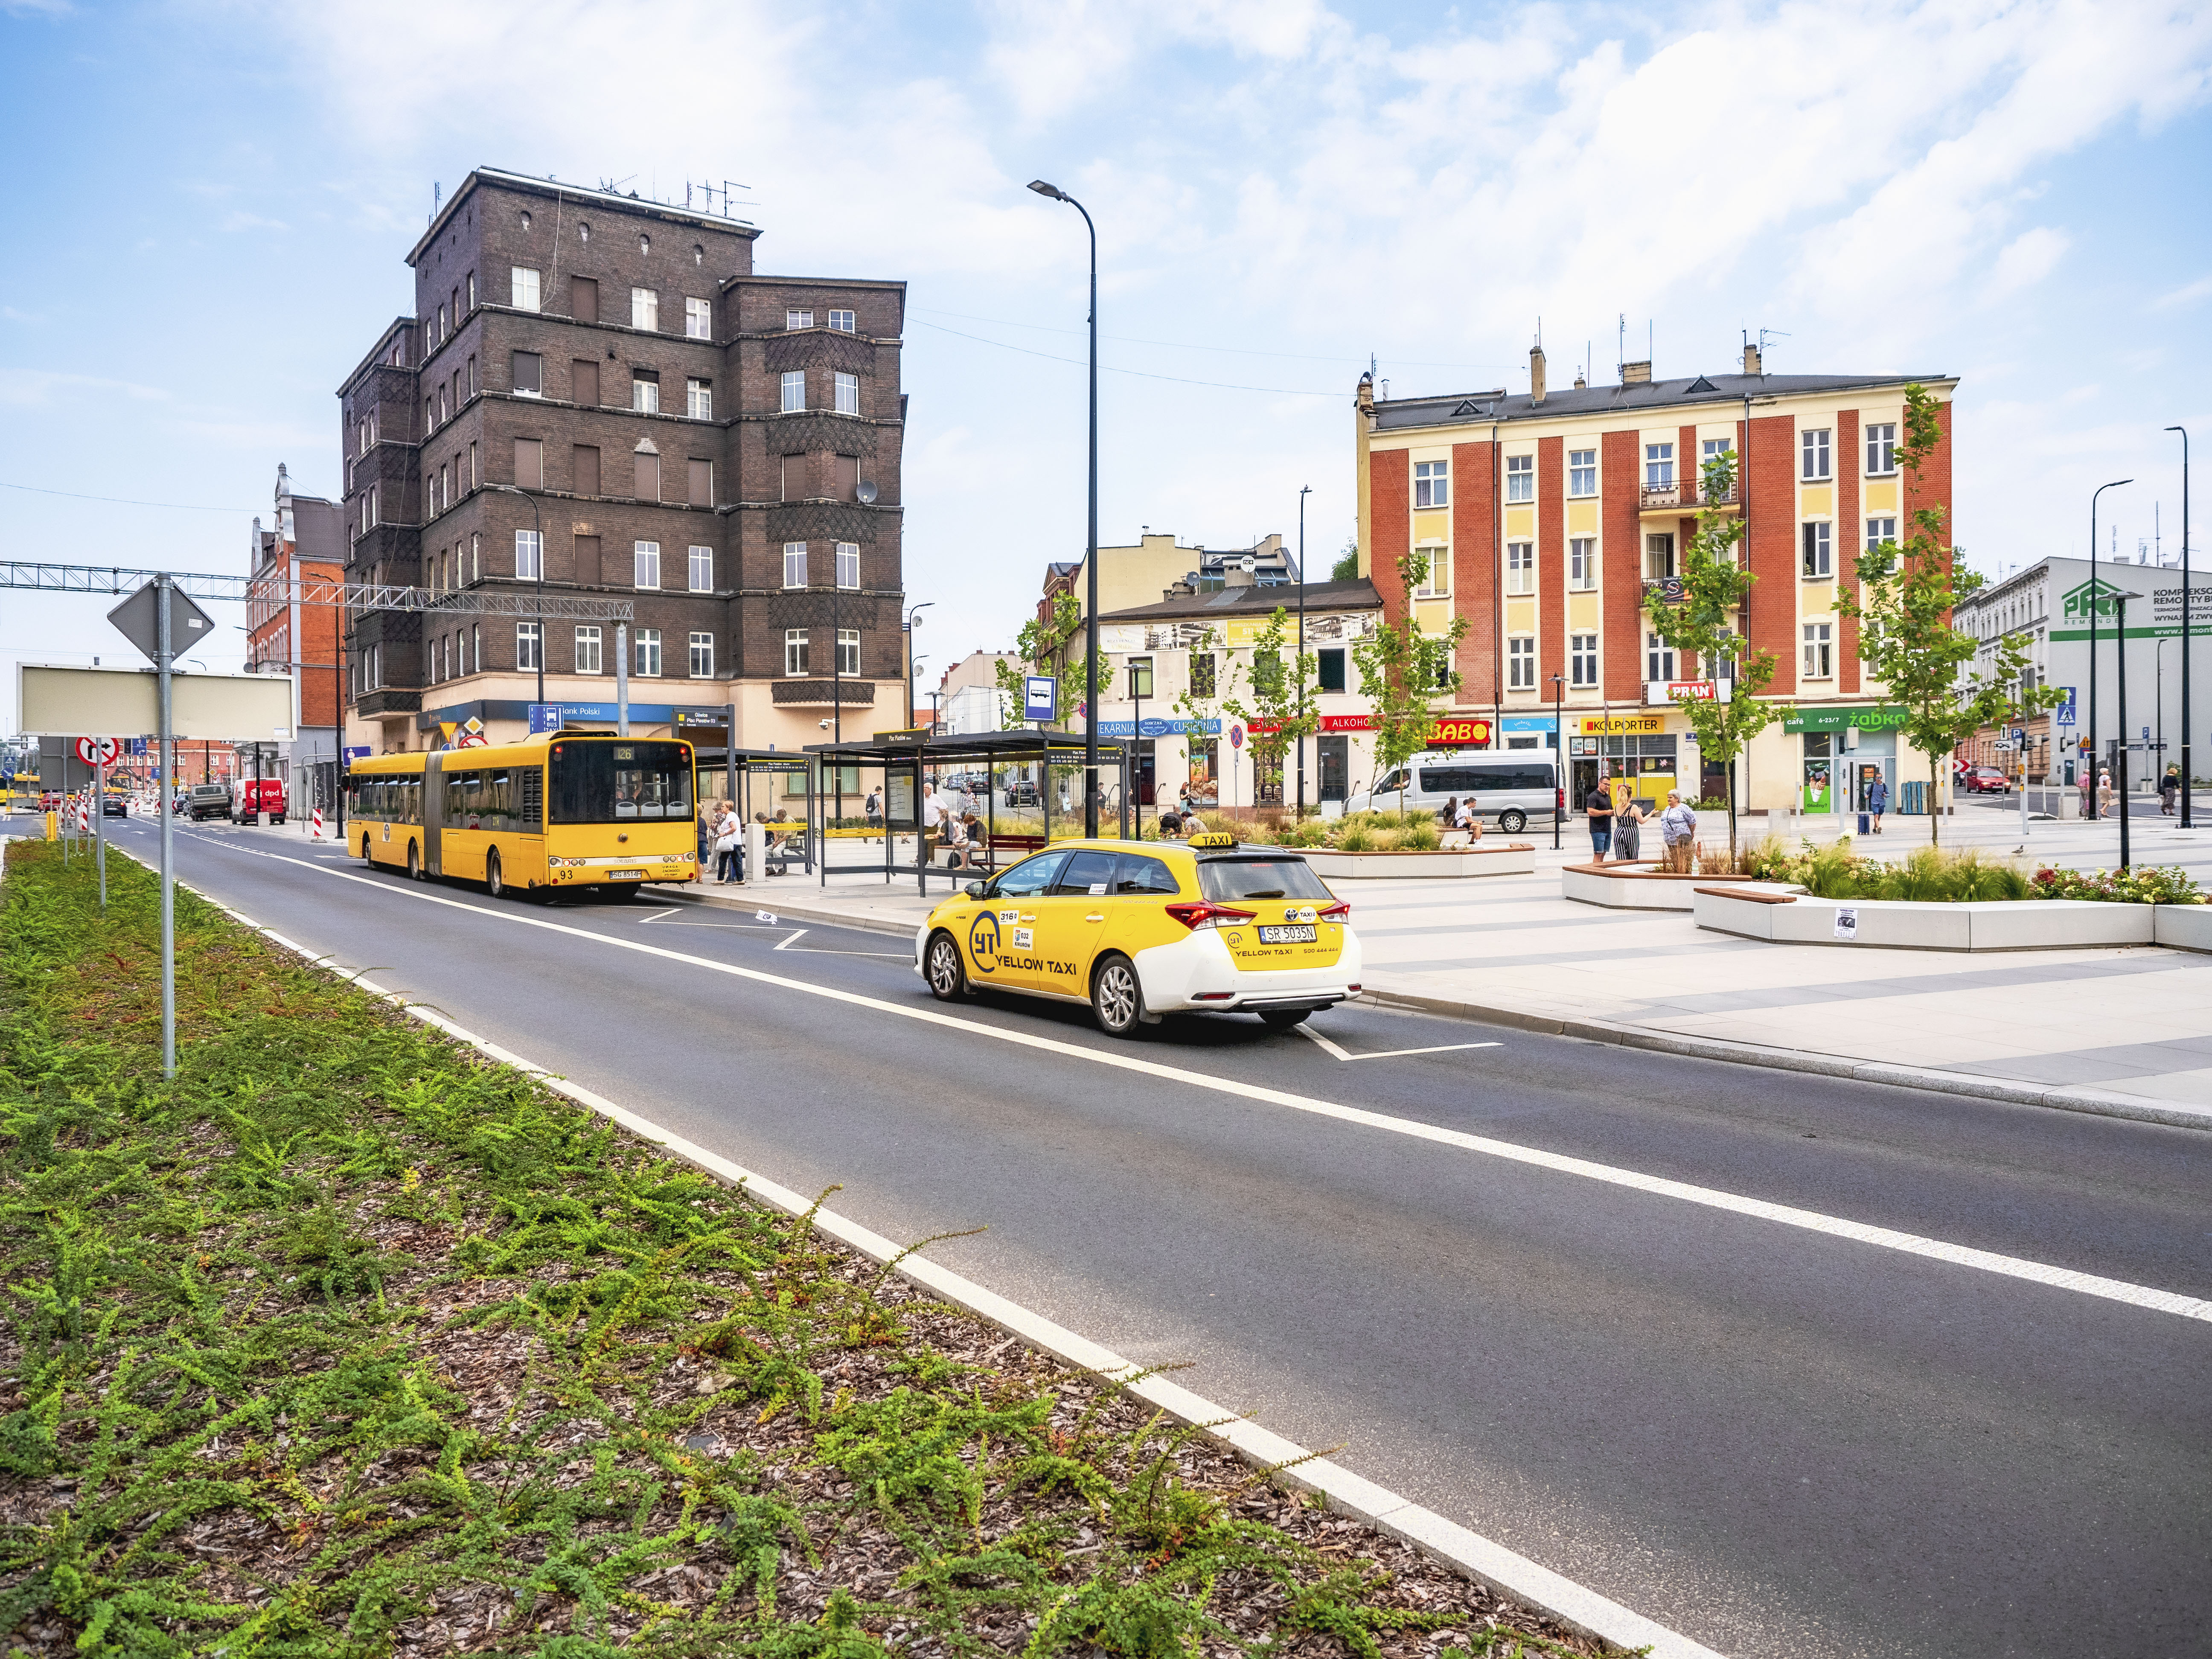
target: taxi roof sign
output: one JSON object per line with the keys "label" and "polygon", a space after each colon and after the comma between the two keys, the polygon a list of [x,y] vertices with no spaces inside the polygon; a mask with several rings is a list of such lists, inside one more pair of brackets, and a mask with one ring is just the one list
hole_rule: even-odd
{"label": "taxi roof sign", "polygon": [[1194,848],[1220,848],[1233,847],[1237,844],[1236,838],[1232,834],[1222,832],[1213,832],[1191,836],[1187,844]]}

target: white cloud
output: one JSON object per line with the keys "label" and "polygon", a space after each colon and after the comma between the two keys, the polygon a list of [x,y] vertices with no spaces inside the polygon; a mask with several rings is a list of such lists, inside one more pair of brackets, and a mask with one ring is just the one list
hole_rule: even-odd
{"label": "white cloud", "polygon": [[2064,231],[2050,227],[2038,227],[2027,231],[2006,246],[1998,255],[1991,275],[1989,291],[1992,298],[2003,298],[2044,280],[2057,264],[2070,247],[2072,240]]}
{"label": "white cloud", "polygon": [[0,404],[24,407],[52,407],[69,393],[94,392],[107,395],[118,394],[139,401],[167,401],[171,394],[166,390],[119,380],[82,374],[0,367]]}
{"label": "white cloud", "polygon": [[2174,289],[2160,296],[2152,302],[2150,308],[2156,312],[2185,308],[2212,296],[2212,274]]}

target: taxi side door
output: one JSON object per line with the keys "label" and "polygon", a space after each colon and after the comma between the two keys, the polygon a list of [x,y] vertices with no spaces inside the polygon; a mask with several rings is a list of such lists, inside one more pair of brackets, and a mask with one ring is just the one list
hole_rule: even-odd
{"label": "taxi side door", "polygon": [[1073,850],[1055,880],[1051,893],[1039,900],[1032,944],[1036,988],[1062,996],[1087,1000],[1090,993],[1089,969],[1115,906],[1113,895],[1115,868],[1120,856],[1116,851],[1092,848]]}
{"label": "taxi side door", "polygon": [[1024,860],[995,878],[970,915],[962,942],[971,983],[977,987],[1016,989],[1043,989],[1030,964],[1036,957],[1034,934],[1042,906],[1048,902],[1053,882],[1069,854],[1054,849]]}

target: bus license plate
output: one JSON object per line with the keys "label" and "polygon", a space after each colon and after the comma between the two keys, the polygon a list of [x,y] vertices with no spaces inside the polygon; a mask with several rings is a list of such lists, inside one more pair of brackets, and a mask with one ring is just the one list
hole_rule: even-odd
{"label": "bus license plate", "polygon": [[1316,925],[1262,926],[1258,929],[1261,944],[1273,945],[1316,942],[1317,933]]}
{"label": "bus license plate", "polygon": [[606,872],[606,878],[615,880],[632,879],[642,880],[646,872],[641,869],[616,869]]}

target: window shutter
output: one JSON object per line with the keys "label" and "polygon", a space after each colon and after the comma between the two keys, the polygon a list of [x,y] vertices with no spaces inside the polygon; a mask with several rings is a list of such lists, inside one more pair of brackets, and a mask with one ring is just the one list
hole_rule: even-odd
{"label": "window shutter", "polygon": [[572,314],[576,321],[586,323],[597,323],[599,319],[599,285],[596,279],[572,276],[570,280]]}
{"label": "window shutter", "polygon": [[518,437],[514,441],[514,481],[520,488],[538,489],[543,487],[543,446],[539,440]]}
{"label": "window shutter", "polygon": [[634,455],[634,495],[640,500],[658,501],[660,498],[660,459],[657,453],[640,451]]}
{"label": "window shutter", "polygon": [[512,386],[514,392],[541,396],[543,390],[543,360],[539,354],[517,350],[511,354]]}
{"label": "window shutter", "polygon": [[600,400],[600,366],[596,360],[574,360],[572,363],[572,401],[583,406],[597,406]]}
{"label": "window shutter", "polygon": [[603,582],[601,562],[600,539],[598,536],[578,534],[574,538],[575,579],[580,585],[597,586]]}
{"label": "window shutter", "polygon": [[836,455],[836,498],[844,501],[858,500],[858,487],[860,480],[860,460],[858,456]]}
{"label": "window shutter", "polygon": [[595,496],[600,495],[600,452],[597,447],[577,445],[572,449],[572,489],[579,495]]}
{"label": "window shutter", "polygon": [[711,460],[694,458],[689,460],[689,501],[692,506],[708,507],[714,507],[713,465]]}

